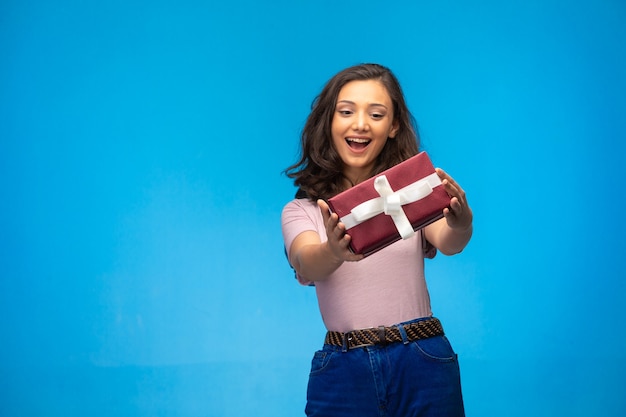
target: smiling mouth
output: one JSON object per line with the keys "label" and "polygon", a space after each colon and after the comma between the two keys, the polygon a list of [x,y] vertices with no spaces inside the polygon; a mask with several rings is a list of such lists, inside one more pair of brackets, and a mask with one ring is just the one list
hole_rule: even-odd
{"label": "smiling mouth", "polygon": [[356,150],[362,150],[366,148],[369,144],[371,141],[370,139],[362,138],[354,138],[348,137],[347,139],[346,137],[346,142],[351,149]]}

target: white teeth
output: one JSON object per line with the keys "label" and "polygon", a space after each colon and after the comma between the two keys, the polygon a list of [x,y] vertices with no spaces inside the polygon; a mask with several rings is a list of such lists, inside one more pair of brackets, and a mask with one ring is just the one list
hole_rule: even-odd
{"label": "white teeth", "polygon": [[345,140],[358,143],[367,143],[371,141],[369,139],[357,138],[348,138]]}

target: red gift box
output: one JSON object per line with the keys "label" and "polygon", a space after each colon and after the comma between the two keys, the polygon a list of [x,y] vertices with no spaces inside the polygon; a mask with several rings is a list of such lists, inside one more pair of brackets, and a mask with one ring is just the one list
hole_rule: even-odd
{"label": "red gift box", "polygon": [[431,161],[424,151],[417,155],[329,199],[328,203],[332,211],[338,214],[340,220],[346,226],[347,232],[351,237],[350,249],[355,253],[367,256],[401,239],[409,238],[418,230],[443,217],[443,209],[449,206],[450,197],[444,189]]}

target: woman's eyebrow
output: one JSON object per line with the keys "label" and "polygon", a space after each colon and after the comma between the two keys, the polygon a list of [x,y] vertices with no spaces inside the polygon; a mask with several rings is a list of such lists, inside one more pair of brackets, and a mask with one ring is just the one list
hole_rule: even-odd
{"label": "woman's eyebrow", "polygon": [[[372,103],[368,104],[368,107],[382,107],[386,109],[387,109],[387,106],[381,103]],[[356,103],[350,100],[349,100],[343,99],[345,100],[339,100],[336,104],[343,103],[355,105]]]}

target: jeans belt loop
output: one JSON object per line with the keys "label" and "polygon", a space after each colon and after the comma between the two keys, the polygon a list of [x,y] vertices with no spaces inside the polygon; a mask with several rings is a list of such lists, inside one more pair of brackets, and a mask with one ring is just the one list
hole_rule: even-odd
{"label": "jeans belt loop", "polygon": [[386,331],[385,326],[379,326],[378,329],[378,334],[379,344],[383,346],[384,346],[387,344],[386,335]]}
{"label": "jeans belt loop", "polygon": [[409,340],[404,325],[398,325],[397,327],[401,336],[403,344],[405,345],[409,344],[410,341]]}
{"label": "jeans belt loop", "polygon": [[351,332],[346,332],[342,334],[342,352],[347,352],[349,348],[349,341],[351,338]]}

